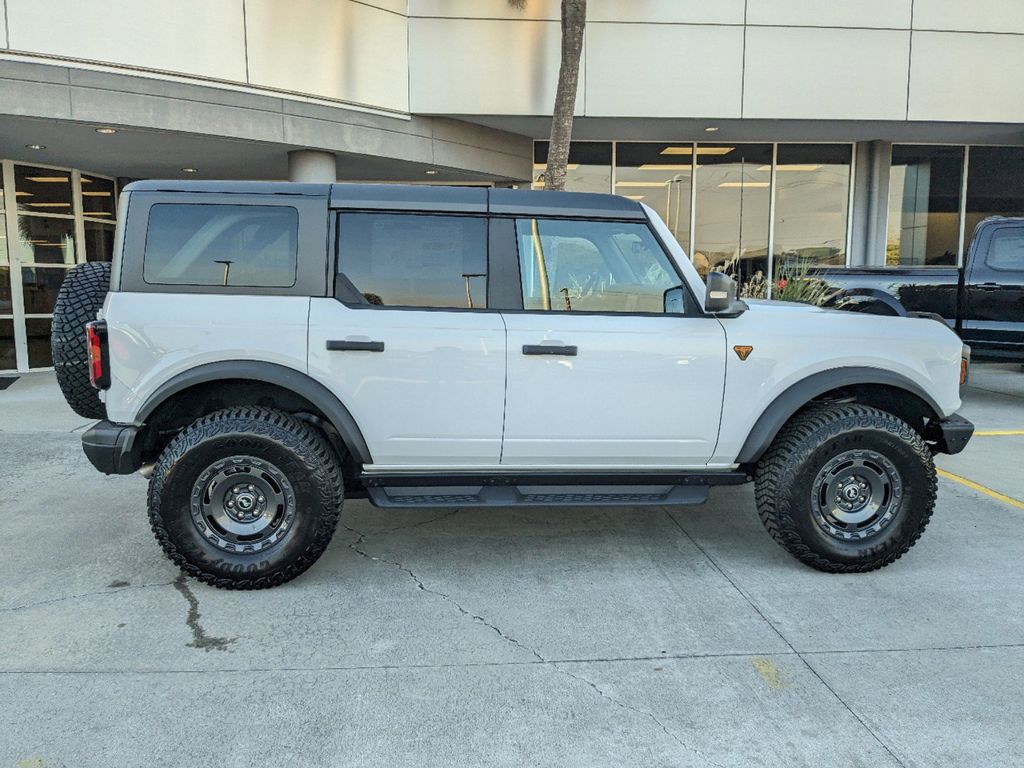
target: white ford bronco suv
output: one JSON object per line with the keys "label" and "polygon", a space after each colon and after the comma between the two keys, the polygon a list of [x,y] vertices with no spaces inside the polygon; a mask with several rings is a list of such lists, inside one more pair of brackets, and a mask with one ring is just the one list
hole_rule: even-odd
{"label": "white ford bronco suv", "polygon": [[344,498],[365,498],[378,507],[684,505],[705,502],[710,486],[754,481],[758,512],[769,533],[797,559],[826,572],[864,572],[892,563],[914,544],[930,518],[937,494],[933,452],[959,452],[974,428],[957,415],[969,352],[945,324],[921,317],[884,317],[784,303],[738,301],[735,282],[716,272],[703,281],[658,216],[649,207],[618,196],[500,189],[382,185],[148,181],[128,185],[121,196],[113,263],[80,265],[67,276],[56,305],[53,338],[55,368],[66,398],[79,414],[102,419],[82,436],[85,454],[102,473],[147,475],[149,519],[161,547],[188,574],[219,587],[247,589],[275,586],[301,574],[324,552],[336,527]]}

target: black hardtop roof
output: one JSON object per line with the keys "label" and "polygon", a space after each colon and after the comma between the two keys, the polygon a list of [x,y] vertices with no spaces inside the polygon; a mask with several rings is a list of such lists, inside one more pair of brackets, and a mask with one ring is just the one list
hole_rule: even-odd
{"label": "black hardtop roof", "polygon": [[285,182],[173,180],[148,180],[130,183],[124,191],[173,192],[177,193],[294,195],[328,197],[330,208],[345,209],[494,214],[633,219],[646,218],[639,203],[620,196],[607,194],[490,188],[482,187],[399,184],[367,184],[347,183],[325,184]]}
{"label": "black hardtop roof", "polygon": [[331,184],[268,181],[207,180],[143,180],[132,182],[124,187],[124,191],[132,192],[141,191],[222,194],[265,194],[323,196],[329,195]]}

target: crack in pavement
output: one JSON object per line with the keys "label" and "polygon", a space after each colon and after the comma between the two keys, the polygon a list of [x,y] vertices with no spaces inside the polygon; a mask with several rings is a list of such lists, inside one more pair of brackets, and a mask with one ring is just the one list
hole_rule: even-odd
{"label": "crack in pavement", "polygon": [[131,590],[137,590],[161,587],[171,586],[175,583],[169,580],[168,582],[150,583],[135,585],[126,584],[113,588],[90,592],[81,593],[37,601],[16,606],[0,607],[0,613],[20,611],[46,605],[98,596],[109,595]]}
{"label": "crack in pavement", "polygon": [[[176,668],[145,669],[120,667],[116,668],[92,668],[0,669],[0,675],[39,675],[62,674],[89,675],[118,675],[203,674],[306,673],[421,670],[436,670],[527,666],[632,663],[654,661],[660,662],[696,660],[767,658],[798,658],[798,653],[791,651],[700,653],[619,657],[562,658],[543,661],[535,659],[519,661],[476,661],[441,663],[322,665],[294,666],[249,666],[194,669]],[[906,653],[957,651],[1024,649],[1024,643],[990,645],[869,650],[865,651],[801,651],[802,655],[843,654]]]}
{"label": "crack in pavement", "polygon": [[[720,764],[711,761],[697,749],[685,742],[665,725],[653,712],[633,706],[609,694],[594,682],[583,676],[559,667],[559,662],[547,659],[534,648],[516,639],[483,617],[468,610],[450,595],[428,587],[413,571],[401,563],[372,555],[361,548],[368,535],[342,523],[343,528],[357,536],[356,540],[348,544],[349,548],[365,559],[392,566],[402,571],[412,579],[419,590],[437,596],[457,609],[459,613],[488,628],[504,641],[532,655],[537,663],[587,686],[604,699],[622,709],[649,719],[668,737],[687,752],[703,760],[706,764],[722,768]],[[454,515],[457,511],[405,528],[411,528]]]}
{"label": "crack in pavement", "polygon": [[378,534],[383,534],[406,530],[434,523],[451,517],[463,511],[462,509],[454,509],[454,510],[432,518],[414,523],[386,529],[378,532]]}
{"label": "crack in pavement", "polygon": [[189,607],[185,623],[192,633],[193,639],[191,643],[186,643],[188,647],[200,648],[206,651],[215,650],[230,650],[226,647],[237,641],[237,637],[230,638],[222,637],[210,637],[200,623],[201,614],[199,610],[199,601],[192,591],[187,582],[185,573],[181,572],[172,583],[175,588],[188,602]]}
{"label": "crack in pavement", "polygon": [[906,768],[906,764],[896,755],[894,751],[838,693],[819,673],[774,624],[756,602],[704,548],[688,532],[668,508],[663,507],[662,510],[683,535],[733,587],[736,591],[761,618],[774,633],[783,641],[807,669],[895,762],[900,768]]}

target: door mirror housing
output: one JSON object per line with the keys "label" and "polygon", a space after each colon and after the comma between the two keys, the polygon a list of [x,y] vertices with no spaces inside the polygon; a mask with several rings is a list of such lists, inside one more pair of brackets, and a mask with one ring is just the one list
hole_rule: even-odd
{"label": "door mirror housing", "polygon": [[747,304],[738,298],[738,284],[734,279],[724,273],[715,271],[708,274],[706,280],[706,292],[704,308],[705,312],[721,317],[737,317],[748,309]]}
{"label": "door mirror housing", "polygon": [[663,295],[663,308],[665,314],[685,314],[686,309],[684,288],[680,285],[666,290]]}

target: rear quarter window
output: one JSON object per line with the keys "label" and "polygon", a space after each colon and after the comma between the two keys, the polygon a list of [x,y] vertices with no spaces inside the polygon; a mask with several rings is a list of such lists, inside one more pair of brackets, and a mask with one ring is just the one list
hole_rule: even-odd
{"label": "rear quarter window", "polygon": [[357,213],[345,213],[339,219],[339,269],[362,296],[366,303],[379,306],[468,309],[487,308],[487,221],[482,217],[442,215]]}
{"label": "rear quarter window", "polygon": [[1013,227],[1006,227],[994,231],[990,243],[989,251],[985,259],[986,263],[990,268],[1001,271],[1024,271],[1024,229]]}
{"label": "rear quarter window", "polygon": [[292,287],[296,282],[299,213],[294,207],[270,205],[182,204],[154,204],[150,209],[143,262],[143,280],[150,284],[253,287]]}

